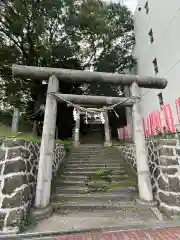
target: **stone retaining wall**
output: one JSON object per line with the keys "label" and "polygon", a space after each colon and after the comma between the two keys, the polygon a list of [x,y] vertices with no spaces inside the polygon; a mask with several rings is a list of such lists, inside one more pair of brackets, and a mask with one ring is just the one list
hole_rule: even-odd
{"label": "stone retaining wall", "polygon": [[[1,231],[17,231],[25,218],[27,213],[29,209],[33,204],[35,196],[39,154],[40,144],[38,143],[15,139],[1,139],[0,146],[0,227]],[[53,166],[53,173],[56,173],[65,155],[65,149],[63,145],[56,145]]]}
{"label": "stone retaining wall", "polygon": [[[152,138],[147,140],[148,158],[149,162],[149,166],[151,177],[151,181],[153,189],[154,199],[157,200],[159,207],[166,216],[170,217],[174,215],[180,215],[180,147],[178,141],[175,139],[166,139],[156,140]],[[136,165],[135,146],[134,144],[130,144],[121,149],[121,154],[123,158],[136,170]]]}

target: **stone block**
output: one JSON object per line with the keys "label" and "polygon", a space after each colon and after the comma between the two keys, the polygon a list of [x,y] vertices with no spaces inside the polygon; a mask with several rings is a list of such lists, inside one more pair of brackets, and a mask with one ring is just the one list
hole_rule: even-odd
{"label": "stone block", "polygon": [[165,156],[174,156],[174,151],[173,150],[175,149],[166,146],[162,146],[159,151],[159,154]]}
{"label": "stone block", "polygon": [[172,192],[179,192],[180,194],[180,179],[176,177],[172,178],[169,178],[169,191]]}
{"label": "stone block", "polygon": [[37,175],[38,171],[37,166],[33,166],[32,173],[33,175]]}
{"label": "stone block", "polygon": [[179,165],[179,162],[177,157],[172,157],[174,156],[171,157],[161,156],[159,157],[160,165],[168,166],[175,165]]}
{"label": "stone block", "polygon": [[4,137],[1,137],[0,140],[0,148],[2,146],[4,139]]}
{"label": "stone block", "polygon": [[1,230],[4,226],[4,222],[6,215],[6,213],[4,212],[0,212],[0,228]]}
{"label": "stone block", "polygon": [[24,159],[28,159],[30,155],[30,154],[29,150],[21,148],[21,147],[17,148],[14,148],[8,149],[7,159],[9,160],[14,158],[21,157]]}
{"label": "stone block", "polygon": [[160,201],[170,206],[178,206],[179,208],[180,204],[180,195],[176,194],[178,195],[174,195],[167,193],[167,194],[160,192],[159,191],[159,195]]}
{"label": "stone block", "polygon": [[159,176],[160,175],[160,171],[159,167],[156,167],[153,174],[155,175],[153,176],[157,179]]}
{"label": "stone block", "polygon": [[13,193],[13,192],[16,188],[20,187],[24,184],[25,184],[29,183],[27,181],[27,176],[25,175],[16,175],[9,177],[4,180],[4,188],[2,189],[2,193],[5,194],[9,194]]}
{"label": "stone block", "polygon": [[151,177],[151,185],[153,186],[155,183],[155,181],[153,177]]}
{"label": "stone block", "polygon": [[26,167],[27,172],[30,172],[32,168],[31,162],[29,161],[27,161],[27,169]]}
{"label": "stone block", "polygon": [[18,191],[17,192],[14,196],[10,198],[6,197],[4,197],[2,204],[2,208],[11,208],[18,207],[22,205],[28,201],[29,200],[30,192],[30,187],[28,186],[23,189]]}
{"label": "stone block", "polygon": [[152,174],[156,166],[153,162],[151,165],[150,163],[149,169],[151,174]]}
{"label": "stone block", "polygon": [[173,168],[169,168],[165,167],[167,168],[162,168],[162,172],[165,174],[172,175],[176,174],[178,171],[178,169],[176,168],[171,167]]}
{"label": "stone block", "polygon": [[29,176],[29,180],[32,184],[32,182],[36,182],[36,177],[34,175],[30,174]]}
{"label": "stone block", "polygon": [[180,148],[176,148],[176,153],[179,157],[180,155]]}
{"label": "stone block", "polygon": [[160,138],[159,143],[162,145],[175,146],[176,146],[177,140],[178,139],[161,139]]}
{"label": "stone block", "polygon": [[158,180],[158,185],[161,190],[168,191],[169,189],[169,184],[164,180],[162,176],[160,176]]}
{"label": "stone block", "polygon": [[25,140],[18,139],[14,138],[9,138],[8,140],[8,138],[3,141],[5,147],[11,147],[24,146],[25,144]]}
{"label": "stone block", "polygon": [[11,173],[24,172],[26,171],[26,162],[23,160],[21,159],[19,159],[15,161],[6,161],[4,171],[4,175]]}
{"label": "stone block", "polygon": [[162,205],[158,208],[160,209],[163,214],[164,212],[164,215],[168,218],[170,218],[173,214],[173,209],[170,208],[163,205]]}
{"label": "stone block", "polygon": [[9,212],[9,214],[7,218],[7,226],[19,226],[23,218],[24,214],[24,210],[22,209],[16,209],[18,210],[13,210]]}
{"label": "stone block", "polygon": [[2,170],[3,164],[0,163],[0,174],[1,176],[1,172]]}
{"label": "stone block", "polygon": [[6,151],[0,148],[0,161],[5,161],[5,155]]}

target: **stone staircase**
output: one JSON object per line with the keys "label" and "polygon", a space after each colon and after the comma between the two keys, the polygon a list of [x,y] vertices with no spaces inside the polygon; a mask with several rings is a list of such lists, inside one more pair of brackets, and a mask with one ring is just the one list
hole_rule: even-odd
{"label": "stone staircase", "polygon": [[123,229],[144,226],[149,223],[155,224],[159,222],[152,211],[150,206],[137,203],[138,193],[136,179],[136,175],[126,162],[125,162],[120,158],[118,150],[112,147],[110,148],[105,148],[104,146],[100,145],[85,144],[73,149],[65,161],[65,164],[62,172],[56,182],[54,188],[54,192],[52,196],[52,202],[54,213],[52,217],[39,223],[36,229],[39,233],[43,228],[47,231],[61,231],[86,230],[119,226]]}

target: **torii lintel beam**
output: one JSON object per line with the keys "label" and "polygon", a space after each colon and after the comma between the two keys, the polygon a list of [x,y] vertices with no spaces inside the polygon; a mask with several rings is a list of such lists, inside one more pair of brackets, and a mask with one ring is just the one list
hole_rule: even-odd
{"label": "torii lintel beam", "polygon": [[59,80],[71,82],[76,83],[90,83],[94,82],[103,83],[107,83],[119,85],[130,85],[134,82],[137,82],[138,86],[141,87],[145,88],[164,89],[167,85],[167,80],[164,78],[154,77],[150,77],[124,74],[112,73],[94,72],[77,70],[57,68],[39,67],[20,65],[13,65],[12,68],[12,73],[20,77],[27,77],[39,80],[47,80],[50,76],[55,75]]}
{"label": "torii lintel beam", "polygon": [[84,95],[65,94],[55,93],[49,93],[56,97],[58,101],[62,102],[67,101],[75,104],[82,105],[86,104],[97,105],[110,106],[115,104],[121,103],[118,105],[118,107],[124,106],[122,107],[132,107],[134,103],[134,99],[129,98],[117,97],[98,96]]}

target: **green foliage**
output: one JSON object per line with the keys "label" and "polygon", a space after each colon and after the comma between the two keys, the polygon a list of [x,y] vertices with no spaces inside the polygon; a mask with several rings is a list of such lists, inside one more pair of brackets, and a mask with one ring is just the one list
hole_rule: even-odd
{"label": "green foliage", "polygon": [[98,169],[93,172],[94,173],[88,174],[87,178],[85,182],[85,185],[88,186],[88,192],[103,192],[107,191],[109,187],[108,188],[107,184],[112,182],[111,176],[113,171],[111,169],[107,169],[106,167],[104,168]]}
{"label": "green foliage", "polygon": [[[38,105],[44,102],[46,88],[40,81],[25,79],[20,79],[11,75],[11,66],[13,63],[31,65],[69,68],[78,69],[93,69],[97,71],[118,72],[131,67],[132,63],[132,58],[131,53],[134,42],[132,17],[130,12],[119,4],[112,3],[108,3],[98,0],[84,0],[86,1],[72,0],[34,1],[29,0],[10,0],[1,6],[0,27],[0,76],[2,80],[0,83],[0,100],[11,105],[27,109],[31,102],[32,111],[34,105]],[[103,94],[114,96],[118,94],[119,88],[95,85],[91,84],[84,93]],[[83,94],[79,84],[60,83],[61,92]]]}
{"label": "green foliage", "polygon": [[[11,129],[6,126],[5,126],[0,123],[0,138],[5,138],[3,137],[10,138],[15,138],[24,140],[34,142],[39,142],[39,143],[41,142],[41,138],[35,136],[30,133],[17,132],[17,133],[12,132]],[[65,140],[65,141],[59,139],[55,142],[58,144],[63,144],[67,150],[72,147],[72,141]]]}

